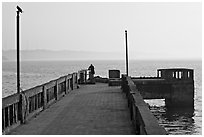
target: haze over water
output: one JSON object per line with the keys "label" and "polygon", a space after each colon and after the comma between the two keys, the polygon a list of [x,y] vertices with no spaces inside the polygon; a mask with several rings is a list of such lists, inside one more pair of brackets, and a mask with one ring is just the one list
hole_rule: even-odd
{"label": "haze over water", "polygon": [[[128,30],[129,66],[129,74],[132,76],[156,76],[156,69],[161,68],[169,68],[182,67],[194,69],[195,87],[195,110],[167,110],[163,100],[146,101],[151,104],[151,109],[157,118],[160,124],[165,127],[169,134],[202,134],[202,61],[194,61],[202,58],[202,7],[201,2],[118,2],[84,2],[57,2],[53,3],[45,2],[23,2],[19,3],[7,2],[2,2],[2,46],[3,54],[2,58],[8,61],[2,63],[2,96],[4,97],[16,92],[16,63],[11,60],[16,60],[16,35],[16,19],[16,5],[20,6],[24,11],[20,16],[20,49],[23,50],[21,56],[21,73],[21,88],[24,90],[46,82],[72,72],[87,68],[92,63],[96,69],[96,75],[107,77],[109,69],[120,69],[121,73],[125,73],[125,61],[121,61],[125,56],[124,30]],[[78,59],[78,61],[56,61],[59,60],[68,60],[74,60]],[[51,61],[29,61],[31,60],[53,60]],[[143,61],[144,60],[156,60],[154,61]],[[132,59],[137,59],[142,61],[136,61]],[[178,61],[183,59],[188,61]],[[168,60],[178,60],[176,61],[166,61]],[[84,61],[89,59],[93,61]],[[89,54],[93,52],[96,54]]]}
{"label": "haze over water", "polygon": [[[165,127],[169,134],[181,134],[179,135],[188,134],[202,134],[202,65],[201,61],[139,61],[131,60],[129,66],[129,72],[131,76],[156,76],[156,70],[159,68],[175,68],[182,67],[194,69],[195,93],[195,105],[194,110],[190,109],[181,109],[169,110],[165,108],[164,100],[149,100],[147,101],[151,106],[152,111],[158,119],[160,124]],[[121,71],[121,75],[125,73],[125,62],[119,60],[107,61],[102,61],[29,61],[21,63],[21,88],[24,90],[44,83],[70,73],[75,72],[81,69],[87,69],[91,63],[95,66],[96,74],[103,77],[108,77],[108,69],[118,69]],[[16,62],[3,62],[2,67],[2,85],[3,97],[16,92]]]}

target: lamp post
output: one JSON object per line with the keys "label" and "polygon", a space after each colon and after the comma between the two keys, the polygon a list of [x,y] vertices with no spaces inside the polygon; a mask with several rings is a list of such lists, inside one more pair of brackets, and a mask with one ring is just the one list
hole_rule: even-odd
{"label": "lamp post", "polygon": [[20,36],[19,31],[19,21],[20,17],[19,14],[23,12],[21,8],[19,6],[16,7],[17,9],[16,13],[17,11],[17,17],[16,15],[17,21],[16,19],[17,23],[16,26],[17,24],[17,93],[20,93],[20,55],[19,51],[20,39],[19,41],[20,37],[19,34]]}
{"label": "lamp post", "polygon": [[126,74],[128,77],[128,49],[127,36],[127,30],[125,30],[125,34],[126,46]]}

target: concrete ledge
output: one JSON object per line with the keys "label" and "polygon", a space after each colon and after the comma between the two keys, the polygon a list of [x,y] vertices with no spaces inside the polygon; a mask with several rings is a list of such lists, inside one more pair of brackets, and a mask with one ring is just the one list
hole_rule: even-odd
{"label": "concrete ledge", "polygon": [[18,94],[14,94],[9,96],[8,96],[4,98],[2,98],[2,109],[3,109],[10,106],[11,105],[15,103],[18,103],[19,101],[20,95]]}
{"label": "concrete ledge", "polygon": [[121,79],[117,78],[109,78],[108,83],[109,86],[120,86],[121,84]]}
{"label": "concrete ledge", "polygon": [[123,90],[126,94],[128,100],[128,104],[130,111],[131,119],[135,129],[136,134],[143,135],[167,135],[167,133],[164,128],[159,125],[157,120],[154,116],[149,109],[148,105],[144,102],[143,98],[137,88],[133,81],[132,81],[130,77],[124,76],[122,78],[122,88]]}
{"label": "concrete ledge", "polygon": [[108,83],[108,78],[104,78],[97,76],[93,78],[96,80],[94,81],[101,83]]}
{"label": "concrete ledge", "polygon": [[148,106],[141,106],[137,105],[137,107],[138,111],[141,116],[141,120],[142,120],[145,131],[147,135],[162,135],[167,134],[165,130],[165,129],[160,126],[159,125],[156,118],[153,115],[147,107]]}

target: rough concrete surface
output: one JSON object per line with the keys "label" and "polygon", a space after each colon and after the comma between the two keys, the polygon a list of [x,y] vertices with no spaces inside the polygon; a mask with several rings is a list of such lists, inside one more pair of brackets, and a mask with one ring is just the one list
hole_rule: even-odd
{"label": "rough concrete surface", "polygon": [[120,87],[110,87],[106,84],[97,84],[95,85],[83,85],[78,89],[72,91],[60,100],[54,104],[26,123],[20,126],[13,130],[10,134],[13,135],[75,135],[125,135],[134,134],[130,119],[130,116],[125,95],[121,91]]}

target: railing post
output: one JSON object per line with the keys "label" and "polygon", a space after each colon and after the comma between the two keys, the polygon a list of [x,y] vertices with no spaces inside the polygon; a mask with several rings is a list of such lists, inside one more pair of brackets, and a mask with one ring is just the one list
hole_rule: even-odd
{"label": "railing post", "polygon": [[76,87],[76,73],[74,71],[73,76],[73,89],[77,88]]}
{"label": "railing post", "polygon": [[76,88],[78,84],[77,77],[77,73],[74,73],[74,87]]}
{"label": "railing post", "polygon": [[68,77],[66,75],[65,82],[65,94],[69,93],[68,92]]}
{"label": "railing post", "polygon": [[84,80],[86,84],[87,82],[87,69],[85,72],[85,76],[84,79],[86,80]]}
{"label": "railing post", "polygon": [[[69,92],[71,88],[70,85],[70,79],[68,76],[67,81],[67,91]],[[67,75],[69,76],[71,74]]]}
{"label": "railing post", "polygon": [[10,125],[10,110],[8,106],[8,117],[7,115],[8,121],[8,128]]}
{"label": "railing post", "polygon": [[18,105],[19,108],[18,109],[19,113],[18,111],[19,115],[19,119],[21,123],[25,123],[26,117],[25,113],[26,115],[26,98],[25,94],[21,93],[19,97],[20,98],[19,101],[19,107]]}
{"label": "railing post", "polygon": [[4,131],[5,127],[5,121],[6,123],[5,118],[5,109],[6,108],[2,109],[2,128]]}
{"label": "railing post", "polygon": [[73,91],[73,87],[72,76],[71,77],[69,80],[69,82],[70,86],[69,86],[71,91],[72,89]]}
{"label": "railing post", "polygon": [[43,85],[43,109],[46,109],[47,103],[47,89],[45,85]]}
{"label": "railing post", "polygon": [[13,118],[13,123],[15,123],[15,104],[12,105]]}
{"label": "railing post", "polygon": [[56,80],[55,90],[55,94],[56,98],[55,96],[56,100],[60,99],[58,97],[58,80]]}

